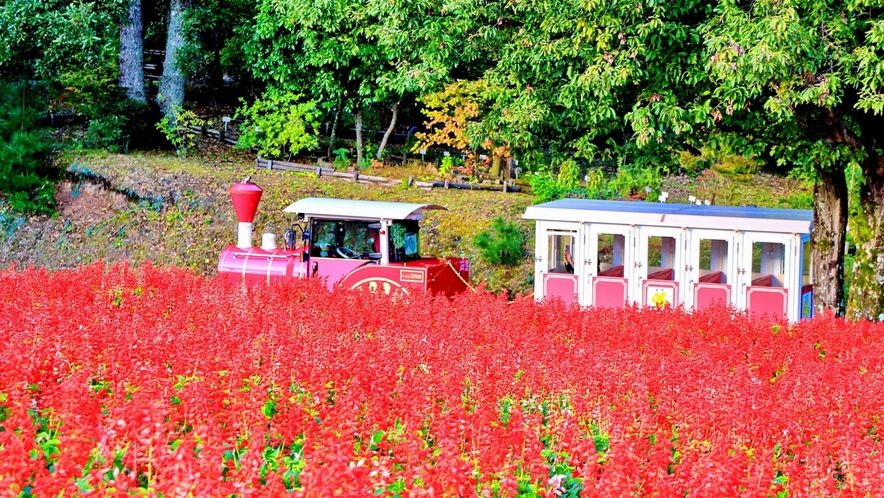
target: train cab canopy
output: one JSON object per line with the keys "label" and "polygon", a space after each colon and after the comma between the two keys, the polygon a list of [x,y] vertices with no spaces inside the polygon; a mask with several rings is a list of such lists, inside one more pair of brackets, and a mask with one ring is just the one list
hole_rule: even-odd
{"label": "train cab canopy", "polygon": [[431,204],[373,201],[323,198],[306,198],[295,202],[285,208],[284,212],[296,214],[299,221],[305,223],[304,234],[310,256],[322,258],[365,259],[377,261],[383,265],[395,262],[420,259],[419,224],[425,210],[448,210],[442,206]]}
{"label": "train cab canopy", "polygon": [[536,221],[535,262],[535,295],[540,299],[557,299],[586,306],[619,307],[632,303],[649,306],[667,305],[700,308],[719,302],[759,315],[768,314],[793,320],[810,317],[812,313],[812,270],[809,241],[814,212],[807,210],[575,199],[563,199],[528,207],[522,218]]}

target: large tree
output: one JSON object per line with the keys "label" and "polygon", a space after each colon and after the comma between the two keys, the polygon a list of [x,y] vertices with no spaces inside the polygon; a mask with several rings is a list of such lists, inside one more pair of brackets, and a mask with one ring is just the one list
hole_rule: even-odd
{"label": "large tree", "polygon": [[175,122],[176,115],[183,105],[187,75],[182,58],[188,39],[188,12],[192,4],[192,0],[170,0],[163,67],[163,72],[160,82],[158,97],[158,101],[162,114],[168,117],[171,123]]}
{"label": "large tree", "polygon": [[129,5],[122,20],[120,32],[119,85],[125,90],[128,97],[139,102],[146,103],[144,88],[143,49],[144,40],[143,33],[142,0],[129,0]]}
{"label": "large tree", "polygon": [[817,306],[843,311],[842,287],[844,236],[846,231],[848,186],[844,173],[856,168],[863,174],[855,209],[850,219],[851,235],[856,246],[855,265],[845,270],[854,273],[846,312],[852,317],[878,319],[884,316],[884,157],[880,143],[884,143],[884,93],[884,7],[878,2],[852,0],[831,2],[820,0],[766,0],[750,3],[721,0],[702,30],[707,46],[706,58],[708,70],[716,86],[710,100],[723,112],[751,120],[760,115],[770,127],[793,130],[766,149],[774,159],[799,165],[817,177],[813,241]]}
{"label": "large tree", "polygon": [[505,35],[503,43],[489,46],[488,58],[496,62],[483,77],[498,91],[495,105],[481,116],[482,125],[476,128],[497,143],[511,142],[527,148],[522,154],[536,153],[542,145],[551,156],[613,159],[622,166],[657,168],[674,165],[676,151],[713,150],[720,154],[739,154],[753,161],[793,168],[816,181],[814,251],[817,308],[844,312],[843,267],[849,186],[844,173],[854,168],[862,172],[862,183],[850,227],[857,250],[849,307],[851,316],[877,318],[884,315],[884,226],[884,163],[881,153],[884,65],[881,61],[884,24],[881,6],[861,0],[842,2],[771,0],[745,3],[723,0],[718,2],[574,1],[524,0],[507,4],[496,25]]}

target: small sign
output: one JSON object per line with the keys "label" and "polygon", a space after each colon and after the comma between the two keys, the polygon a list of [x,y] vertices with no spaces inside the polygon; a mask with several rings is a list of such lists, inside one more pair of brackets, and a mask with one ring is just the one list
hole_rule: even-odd
{"label": "small sign", "polygon": [[406,282],[421,283],[425,281],[424,272],[417,270],[406,270],[402,269],[404,270],[400,270],[400,279],[402,282]]}

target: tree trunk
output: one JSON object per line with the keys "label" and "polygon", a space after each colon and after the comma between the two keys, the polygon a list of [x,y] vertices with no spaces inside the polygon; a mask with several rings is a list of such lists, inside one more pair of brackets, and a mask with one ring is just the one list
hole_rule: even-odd
{"label": "tree trunk", "polygon": [[489,170],[489,177],[496,178],[500,177],[501,171],[501,167],[500,167],[502,159],[499,155],[492,155],[492,158]]}
{"label": "tree trunk", "polygon": [[845,311],[843,276],[844,262],[844,250],[848,217],[848,190],[844,170],[836,168],[832,171],[820,171],[821,178],[816,184],[814,190],[814,202],[813,231],[811,235],[814,295],[814,313],[819,313],[827,309],[832,310],[837,316],[842,316]]}
{"label": "tree trunk", "polygon": [[356,167],[360,168],[362,164],[363,149],[362,128],[362,111],[360,108],[355,114],[356,147],[357,151],[357,156]]}
{"label": "tree trunk", "polygon": [[856,245],[855,261],[852,270],[853,279],[849,294],[848,317],[855,319],[866,318],[872,320],[884,320],[884,157],[867,148],[869,156],[863,163],[864,184],[861,188],[859,197],[860,211],[854,218],[851,228],[852,237]]}
{"label": "tree trunk", "polygon": [[383,152],[386,146],[388,140],[394,129],[397,119],[399,105],[399,101],[392,105],[392,117],[388,128],[385,133],[383,137],[380,145],[377,152],[376,157],[379,160],[381,160]]}
{"label": "tree trunk", "polygon": [[339,118],[343,104],[343,100],[341,100],[340,103],[335,110],[334,118],[332,126],[330,135],[328,148],[327,153],[327,161],[333,161],[332,156],[335,141],[336,137],[336,130],[338,123]]}
{"label": "tree trunk", "polygon": [[184,31],[184,18],[192,0],[171,0],[163,73],[160,83],[158,101],[163,115],[169,117],[170,123],[174,126],[175,119],[184,101],[184,96],[186,77],[179,63],[179,52],[185,44]]}
{"label": "tree trunk", "polygon": [[128,10],[122,22],[120,33],[120,45],[119,64],[120,68],[119,85],[126,90],[126,94],[129,98],[146,104],[144,88],[143,57],[143,35],[142,4],[141,0],[130,0]]}

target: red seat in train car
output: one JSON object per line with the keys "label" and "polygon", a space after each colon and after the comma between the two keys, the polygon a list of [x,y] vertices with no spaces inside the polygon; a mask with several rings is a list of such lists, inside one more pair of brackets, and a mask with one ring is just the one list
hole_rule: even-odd
{"label": "red seat in train car", "polygon": [[617,265],[609,268],[605,270],[599,271],[598,276],[614,277],[619,278],[623,278],[624,274],[624,269],[623,265]]}
{"label": "red seat in train car", "polygon": [[706,283],[714,283],[718,284],[722,283],[722,279],[723,273],[720,271],[716,271],[701,276],[699,279],[699,282]]}
{"label": "red seat in train car", "polygon": [[751,283],[752,286],[769,287],[773,286],[773,274],[767,274],[754,278]]}
{"label": "red seat in train car", "polygon": [[647,279],[652,280],[673,280],[673,269],[669,268],[665,268],[648,274]]}

